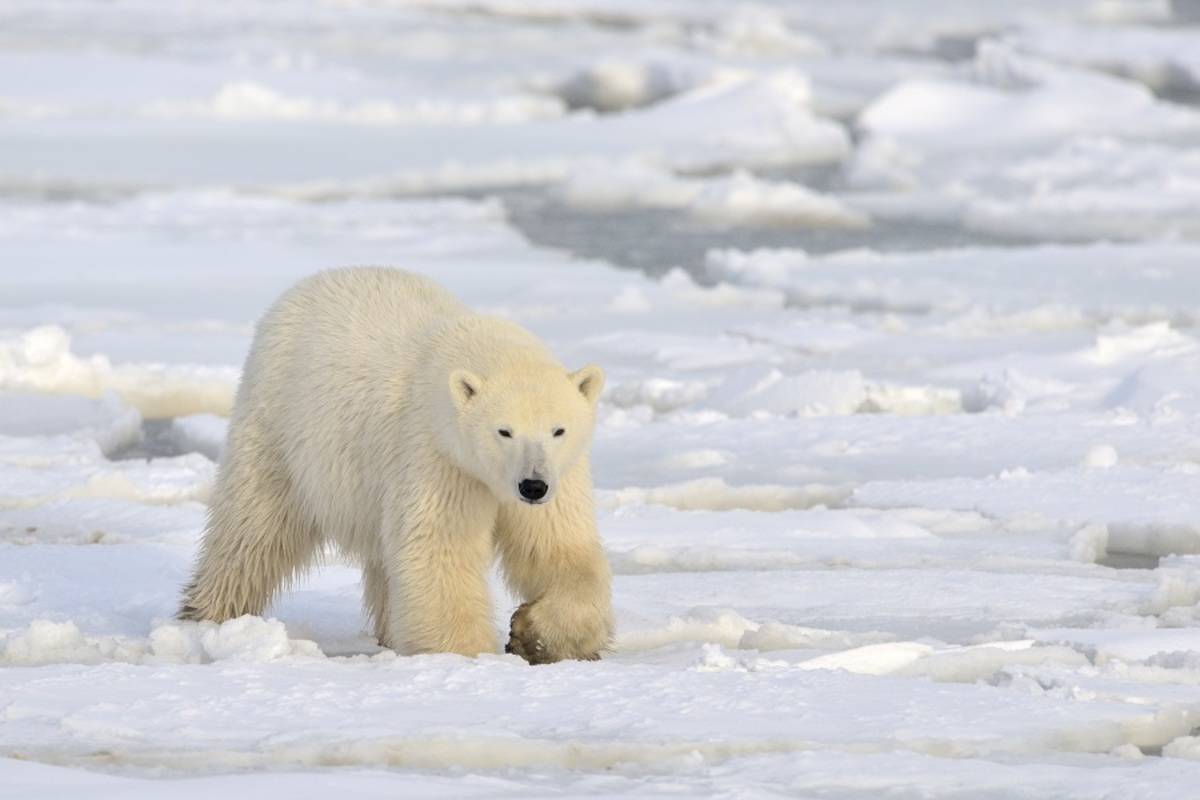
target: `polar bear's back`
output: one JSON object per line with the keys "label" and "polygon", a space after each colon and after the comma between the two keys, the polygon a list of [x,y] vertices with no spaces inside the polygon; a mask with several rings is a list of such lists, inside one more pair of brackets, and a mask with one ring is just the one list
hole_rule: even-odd
{"label": "polar bear's back", "polygon": [[428,326],[432,321],[470,313],[469,309],[451,293],[428,277],[392,268],[357,267],[322,271],[298,283],[284,294],[269,311],[264,321],[278,317],[280,322],[296,321],[316,325],[328,324],[343,332],[375,334],[382,328],[398,334],[408,333]]}
{"label": "polar bear's back", "polygon": [[391,268],[351,268],[322,272],[302,281],[279,298],[258,325],[236,400],[231,435],[252,435],[285,460],[290,479],[320,525],[349,532],[358,525],[344,514],[364,512],[378,501],[371,493],[371,478],[380,473],[381,447],[401,444],[410,432],[399,429],[438,332],[474,315],[462,302],[430,279]]}
{"label": "polar bear's back", "polygon": [[346,397],[345,384],[379,387],[388,376],[401,377],[413,369],[437,328],[470,314],[470,310],[453,295],[428,278],[394,269],[364,267],[330,270],[306,278],[284,293],[260,320],[243,379],[243,389],[265,395],[258,399],[275,403],[277,409],[297,406],[305,391],[320,400],[326,388],[336,389],[332,394]]}

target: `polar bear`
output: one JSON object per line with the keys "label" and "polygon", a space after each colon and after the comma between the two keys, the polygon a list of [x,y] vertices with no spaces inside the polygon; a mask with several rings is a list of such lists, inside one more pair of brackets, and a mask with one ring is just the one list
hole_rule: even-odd
{"label": "polar bear", "polygon": [[240,384],[194,576],[185,590],[180,619],[220,621],[245,614],[261,614],[278,590],[312,563],[328,542],[363,564],[364,603],[381,644],[405,654],[449,652],[472,656],[497,650],[487,584],[497,553],[510,586],[523,602],[513,616],[507,650],[533,663],[598,658],[613,636],[609,569],[596,531],[588,454],[604,375],[596,365],[568,373],[537,337],[510,321],[477,314],[428,278],[389,268],[349,268],[318,273],[287,291],[260,321]]}

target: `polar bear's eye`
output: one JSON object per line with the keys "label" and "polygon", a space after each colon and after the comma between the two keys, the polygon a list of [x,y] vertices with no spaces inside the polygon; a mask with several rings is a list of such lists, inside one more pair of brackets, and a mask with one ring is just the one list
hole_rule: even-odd
{"label": "polar bear's eye", "polygon": [[512,438],[512,432],[507,429],[499,429],[498,433],[501,437],[508,438]]}
{"label": "polar bear's eye", "polygon": [[556,428],[553,432],[553,437],[560,437],[565,434],[565,430],[562,428]]}

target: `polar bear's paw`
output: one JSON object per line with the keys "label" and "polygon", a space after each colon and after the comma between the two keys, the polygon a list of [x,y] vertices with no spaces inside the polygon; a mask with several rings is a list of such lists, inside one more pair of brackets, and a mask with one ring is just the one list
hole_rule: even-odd
{"label": "polar bear's paw", "polygon": [[530,619],[529,611],[531,604],[527,603],[521,605],[512,616],[510,626],[510,637],[505,649],[506,653],[517,655],[532,664],[552,663],[547,656],[545,645],[535,629]]}
{"label": "polar bear's paw", "polygon": [[539,623],[538,617],[546,611],[538,602],[527,602],[518,607],[511,619],[509,640],[504,652],[520,656],[532,665],[552,663],[566,659],[585,660],[600,660],[599,649],[590,649],[567,637],[552,636],[544,623]]}

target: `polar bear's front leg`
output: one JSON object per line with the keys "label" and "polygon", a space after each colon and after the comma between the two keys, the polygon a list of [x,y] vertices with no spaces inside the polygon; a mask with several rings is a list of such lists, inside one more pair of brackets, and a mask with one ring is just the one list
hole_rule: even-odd
{"label": "polar bear's front leg", "polygon": [[441,497],[410,504],[399,516],[400,522],[385,532],[387,555],[384,566],[387,580],[385,637],[383,644],[405,654],[451,652],[471,656],[497,651],[497,637],[492,622],[490,596],[487,580],[493,557],[491,533],[495,517],[495,504],[488,494],[466,503],[461,493],[445,503]]}
{"label": "polar bear's front leg", "polygon": [[564,480],[553,500],[542,506],[506,504],[500,508],[496,529],[496,541],[508,582],[524,601],[513,616],[507,651],[521,656],[534,665],[568,659],[594,660],[610,645],[613,634],[610,570],[597,533],[592,503],[590,478],[585,464]]}

